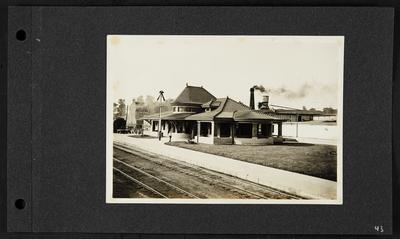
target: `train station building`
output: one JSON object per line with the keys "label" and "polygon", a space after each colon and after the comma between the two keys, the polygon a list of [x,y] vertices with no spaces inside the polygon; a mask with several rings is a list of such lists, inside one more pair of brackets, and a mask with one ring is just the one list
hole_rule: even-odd
{"label": "train station building", "polygon": [[274,144],[282,142],[282,124],[283,120],[268,114],[255,110],[244,104],[228,97],[222,98],[217,98],[202,87],[192,86],[187,85],[184,89],[172,104],[172,112],[161,112],[161,126],[160,123],[160,114],[147,115],[142,118],[147,125],[143,134],[157,136],[160,129],[164,136],[172,135],[172,141],[190,140],[197,143],[218,144],[234,144],[257,145]]}

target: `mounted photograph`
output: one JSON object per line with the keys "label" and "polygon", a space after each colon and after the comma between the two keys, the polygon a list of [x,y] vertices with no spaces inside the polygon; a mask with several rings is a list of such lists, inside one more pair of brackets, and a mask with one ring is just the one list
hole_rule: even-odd
{"label": "mounted photograph", "polygon": [[344,43],[344,36],[284,36],[160,35],[108,35],[106,39],[107,45],[107,96],[106,203],[140,203],[297,204],[342,204],[343,192],[342,143]]}

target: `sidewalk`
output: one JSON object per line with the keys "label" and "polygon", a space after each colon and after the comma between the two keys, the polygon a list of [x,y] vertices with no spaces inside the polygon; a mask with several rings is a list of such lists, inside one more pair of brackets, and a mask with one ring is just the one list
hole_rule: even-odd
{"label": "sidewalk", "polygon": [[192,164],[216,171],[235,176],[247,180],[301,196],[313,199],[336,199],[337,183],[333,181],[273,168],[232,159],[220,156],[200,152],[172,146],[164,145],[169,139],[163,138],[161,142],[157,139],[146,139],[134,138],[121,134],[114,134],[114,141],[122,144],[135,146],[147,151],[169,157]]}

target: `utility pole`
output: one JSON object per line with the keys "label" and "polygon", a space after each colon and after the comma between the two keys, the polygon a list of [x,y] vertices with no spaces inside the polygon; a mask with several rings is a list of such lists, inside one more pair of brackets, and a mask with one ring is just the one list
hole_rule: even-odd
{"label": "utility pole", "polygon": [[124,128],[128,128],[128,115],[129,107],[127,104],[126,109],[126,127]]}
{"label": "utility pole", "polygon": [[162,101],[165,101],[164,94],[163,96],[164,92],[165,91],[160,90],[159,93],[159,97],[158,95],[157,101],[160,100],[159,111],[159,116],[158,131],[159,141],[161,141],[162,134],[161,127],[161,119],[162,105]]}
{"label": "utility pole", "polygon": [[296,117],[296,138],[298,138],[298,133],[299,119],[299,115],[297,112]]}

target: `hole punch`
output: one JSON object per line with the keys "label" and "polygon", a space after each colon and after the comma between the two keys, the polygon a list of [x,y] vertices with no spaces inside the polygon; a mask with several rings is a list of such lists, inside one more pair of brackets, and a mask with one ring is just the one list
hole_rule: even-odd
{"label": "hole punch", "polygon": [[25,31],[21,29],[22,30],[18,30],[16,33],[16,39],[20,41],[24,41],[26,38],[26,33]]}
{"label": "hole punch", "polygon": [[24,209],[26,205],[26,203],[24,199],[17,199],[15,202],[15,206],[16,208],[22,210],[20,209]]}

